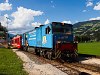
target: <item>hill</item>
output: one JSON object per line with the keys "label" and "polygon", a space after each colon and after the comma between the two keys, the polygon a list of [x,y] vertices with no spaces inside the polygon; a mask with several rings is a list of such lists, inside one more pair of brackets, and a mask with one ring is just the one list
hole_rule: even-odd
{"label": "hill", "polygon": [[91,39],[89,40],[100,41],[100,20],[93,20],[91,21],[79,22],[75,24],[74,25],[74,34],[78,36],[87,36],[89,38]]}

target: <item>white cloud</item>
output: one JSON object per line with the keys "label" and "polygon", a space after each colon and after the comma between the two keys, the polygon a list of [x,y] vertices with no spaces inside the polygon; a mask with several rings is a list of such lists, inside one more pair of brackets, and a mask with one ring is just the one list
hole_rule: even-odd
{"label": "white cloud", "polygon": [[78,23],[80,21],[76,20],[75,23]]}
{"label": "white cloud", "polygon": [[95,17],[97,18],[91,18],[88,20],[100,20],[100,17]]}
{"label": "white cloud", "polygon": [[16,31],[8,31],[8,33],[12,34],[16,34],[15,35],[19,33]]}
{"label": "white cloud", "polygon": [[98,2],[94,7],[93,9],[96,10],[100,10],[100,2]]}
{"label": "white cloud", "polygon": [[44,24],[47,24],[51,22],[47,19]]}
{"label": "white cloud", "polygon": [[71,21],[64,21],[61,23],[65,23],[72,24]]}
{"label": "white cloud", "polygon": [[[15,34],[22,33],[28,31],[35,28],[34,27],[34,26],[31,25],[36,24],[34,25],[38,24],[37,25],[41,23],[34,22],[34,17],[39,16],[43,14],[43,12],[39,11],[37,11],[25,8],[21,7],[18,7],[16,12],[14,12],[10,15],[6,14],[4,16],[0,16],[0,22],[1,22],[3,26],[8,27],[9,33],[14,33]],[[32,23],[33,22],[35,23]]]}
{"label": "white cloud", "polygon": [[35,22],[31,24],[33,25],[31,26],[36,27],[38,27],[42,24],[38,22]]}
{"label": "white cloud", "polygon": [[12,10],[12,4],[10,4],[6,2],[7,3],[0,3],[0,11]]}
{"label": "white cloud", "polygon": [[32,26],[31,23],[33,20],[34,22],[34,17],[37,16],[42,15],[44,13],[40,11],[37,11],[25,8],[21,7],[18,7],[16,12],[12,13],[12,15],[11,15],[14,19],[12,23],[11,29],[12,28],[23,28]]}
{"label": "white cloud", "polygon": [[8,3],[10,1],[6,0],[4,1]]}
{"label": "white cloud", "polygon": [[0,16],[0,21],[2,26],[6,27],[7,25],[7,20],[4,16]]}
{"label": "white cloud", "polygon": [[5,14],[4,17],[8,18],[10,16],[7,14]]}
{"label": "white cloud", "polygon": [[93,6],[93,2],[89,1],[86,3],[86,7]]}
{"label": "white cloud", "polygon": [[8,14],[3,15],[5,16],[0,16],[0,21],[2,26],[7,27],[7,23],[8,21],[6,17],[8,17]]}
{"label": "white cloud", "polygon": [[11,22],[10,18],[9,20],[9,15],[7,14],[3,15],[5,16],[0,16],[0,21],[2,26],[7,27],[8,30],[9,25]]}

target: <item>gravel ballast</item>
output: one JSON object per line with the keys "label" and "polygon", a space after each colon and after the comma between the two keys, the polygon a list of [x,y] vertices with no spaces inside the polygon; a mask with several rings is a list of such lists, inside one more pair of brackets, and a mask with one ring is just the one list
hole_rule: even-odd
{"label": "gravel ballast", "polygon": [[50,64],[43,64],[39,65],[41,64],[36,64],[35,62],[30,60],[30,58],[26,56],[23,52],[16,50],[18,49],[13,49],[13,51],[20,57],[18,58],[22,58],[21,59],[24,63],[23,62],[23,67],[29,74],[30,75],[67,75],[67,74],[61,71]]}

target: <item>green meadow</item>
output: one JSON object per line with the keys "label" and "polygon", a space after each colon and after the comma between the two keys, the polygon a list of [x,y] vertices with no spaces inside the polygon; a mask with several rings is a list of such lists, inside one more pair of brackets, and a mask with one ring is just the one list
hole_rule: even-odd
{"label": "green meadow", "polygon": [[78,53],[85,54],[95,55],[100,56],[100,42],[93,42],[89,43],[79,43],[78,46]]}
{"label": "green meadow", "polygon": [[17,57],[17,56],[14,52],[13,53],[11,49],[1,48],[0,49],[0,75],[28,75],[23,69],[23,63],[19,57]]}

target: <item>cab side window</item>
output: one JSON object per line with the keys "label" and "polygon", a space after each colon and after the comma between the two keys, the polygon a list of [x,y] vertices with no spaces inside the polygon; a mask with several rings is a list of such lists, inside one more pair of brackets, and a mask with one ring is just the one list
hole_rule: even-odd
{"label": "cab side window", "polygon": [[50,30],[51,30],[49,26],[45,29],[45,32],[46,34],[50,34]]}

